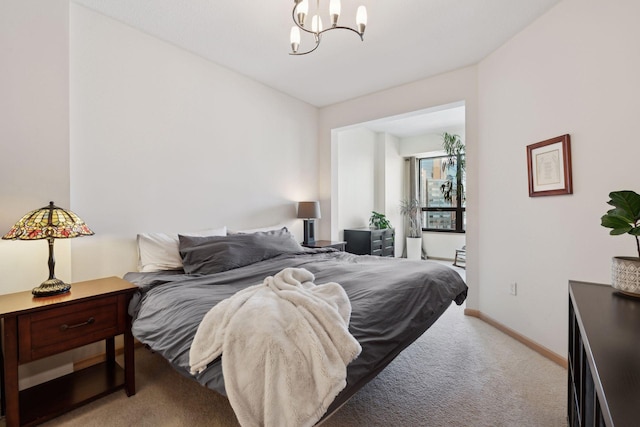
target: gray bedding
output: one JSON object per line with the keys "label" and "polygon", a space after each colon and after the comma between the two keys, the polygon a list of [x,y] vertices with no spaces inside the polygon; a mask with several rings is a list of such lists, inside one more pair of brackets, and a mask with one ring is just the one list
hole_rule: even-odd
{"label": "gray bedding", "polygon": [[349,330],[362,346],[362,354],[347,367],[347,385],[327,411],[327,415],[337,409],[361,387],[376,375],[404,349],[434,323],[454,300],[460,306],[466,297],[467,286],[454,270],[434,262],[355,255],[324,249],[317,249],[294,253],[286,253],[267,260],[219,273],[196,276],[177,271],[150,273],[128,273],[124,277],[140,287],[130,305],[129,311],[133,318],[132,331],[136,338],[164,357],[181,373],[220,393],[225,394],[220,358],[211,363],[206,370],[195,376],[189,375],[189,349],[201,319],[215,304],[248,286],[261,283],[266,276],[273,275],[287,267],[305,268],[315,275],[315,283],[337,282],[344,288],[351,302],[352,312]]}

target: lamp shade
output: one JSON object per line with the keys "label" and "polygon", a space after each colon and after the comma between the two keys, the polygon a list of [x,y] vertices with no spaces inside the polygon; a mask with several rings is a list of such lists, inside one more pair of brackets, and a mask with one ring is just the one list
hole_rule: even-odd
{"label": "lamp shade", "polygon": [[305,219],[317,219],[321,218],[320,206],[318,201],[306,201],[298,203],[298,213],[297,217]]}
{"label": "lamp shade", "polygon": [[49,205],[32,211],[23,216],[2,238],[6,240],[34,240],[52,238],[71,238],[95,234],[75,213],[55,206],[51,201]]}
{"label": "lamp shade", "polygon": [[32,290],[32,294],[37,297],[49,296],[64,293],[70,291],[70,285],[55,277],[55,263],[53,245],[56,238],[71,238],[91,235],[95,233],[74,213],[56,206],[51,201],[48,206],[28,212],[1,239],[14,240],[32,240],[47,239],[49,248],[49,278],[40,285]]}

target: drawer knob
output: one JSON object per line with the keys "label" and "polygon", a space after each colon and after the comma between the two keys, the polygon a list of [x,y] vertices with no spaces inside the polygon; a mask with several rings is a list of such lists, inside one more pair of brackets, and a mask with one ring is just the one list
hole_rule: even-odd
{"label": "drawer knob", "polygon": [[64,324],[60,326],[60,330],[62,331],[66,331],[66,330],[75,328],[87,325],[89,325],[95,322],[95,321],[94,317],[90,317],[87,321],[72,325],[70,325]]}

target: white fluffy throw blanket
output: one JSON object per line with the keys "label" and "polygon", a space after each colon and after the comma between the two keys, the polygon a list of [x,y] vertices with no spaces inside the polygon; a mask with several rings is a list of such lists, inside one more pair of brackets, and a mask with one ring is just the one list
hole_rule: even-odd
{"label": "white fluffy throw blanket", "polygon": [[206,314],[198,328],[190,350],[190,364],[192,373],[199,372],[222,353],[222,368],[228,397],[241,426],[290,427],[312,426],[320,419],[336,396],[346,386],[346,367],[361,351],[360,345],[348,331],[351,304],[343,288],[334,282],[315,286],[313,274],[302,268],[286,268],[273,277],[267,277],[262,284],[252,286],[217,304]]}

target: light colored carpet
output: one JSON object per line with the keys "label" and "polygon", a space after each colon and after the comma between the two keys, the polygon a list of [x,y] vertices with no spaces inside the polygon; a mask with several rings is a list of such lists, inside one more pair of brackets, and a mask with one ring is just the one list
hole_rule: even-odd
{"label": "light colored carpet", "polygon": [[[322,425],[322,427],[391,426],[536,426],[545,427],[566,426],[566,370],[481,321],[463,314],[463,307],[453,306],[420,338],[403,352],[383,371]],[[227,399],[178,374],[158,355],[140,347],[136,352],[136,366],[137,394],[128,399],[122,390],[51,421],[46,426],[88,427],[93,426],[238,426]]]}

